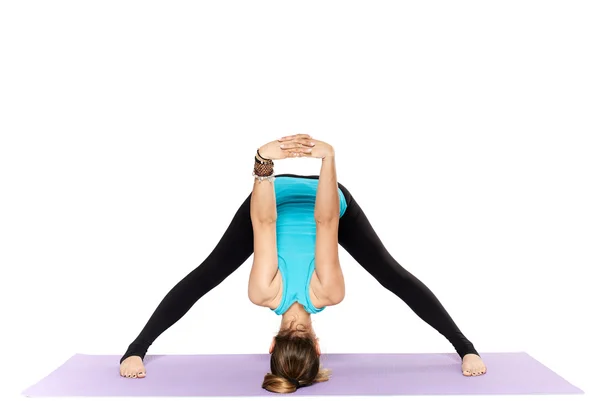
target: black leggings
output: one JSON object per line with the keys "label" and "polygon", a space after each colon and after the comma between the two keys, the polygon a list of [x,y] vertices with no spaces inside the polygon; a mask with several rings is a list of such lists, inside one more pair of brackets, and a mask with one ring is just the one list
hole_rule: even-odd
{"label": "black leggings", "polygon": [[[478,354],[472,343],[464,336],[436,296],[419,280],[400,265],[387,251],[362,210],[350,193],[343,185],[338,183],[340,189],[346,198],[347,208],[339,222],[338,243],[384,287],[400,298],[423,320],[449,340],[461,358],[467,354]],[[149,347],[159,336],[185,315],[199,299],[222,282],[248,259],[253,254],[253,232],[250,215],[250,203],[251,195],[249,195],[238,210],[223,236],[206,260],[179,282],[163,299],[139,335],[130,345],[120,361],[130,356],[139,356],[144,358]],[[292,174],[280,174],[275,177],[288,176],[318,179],[318,176],[300,176]]]}

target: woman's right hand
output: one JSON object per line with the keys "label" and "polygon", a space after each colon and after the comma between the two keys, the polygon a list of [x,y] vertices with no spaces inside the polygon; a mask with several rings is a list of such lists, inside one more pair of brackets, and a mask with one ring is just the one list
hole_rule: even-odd
{"label": "woman's right hand", "polygon": [[310,136],[306,134],[297,134],[290,136],[284,137],[285,139],[281,140],[281,139],[270,142],[260,147],[258,151],[263,158],[274,160],[279,160],[287,158],[307,156],[314,145],[314,142]]}

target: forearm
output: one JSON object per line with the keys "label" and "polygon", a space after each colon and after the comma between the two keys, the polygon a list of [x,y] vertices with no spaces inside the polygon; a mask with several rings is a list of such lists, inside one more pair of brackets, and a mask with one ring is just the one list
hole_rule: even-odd
{"label": "forearm", "polygon": [[255,180],[252,193],[250,209],[251,213],[251,219],[253,223],[271,223],[275,222],[277,217],[276,202],[273,183],[267,180],[259,181],[260,180]]}
{"label": "forearm", "polygon": [[320,173],[315,204],[315,220],[319,223],[323,223],[336,222],[339,218],[340,209],[336,169],[334,155],[323,158]]}
{"label": "forearm", "polygon": [[274,182],[267,180],[261,180],[255,179],[251,198],[250,211],[251,217],[253,224],[260,223],[272,223],[276,221],[277,216],[276,205],[276,201],[274,189]]}

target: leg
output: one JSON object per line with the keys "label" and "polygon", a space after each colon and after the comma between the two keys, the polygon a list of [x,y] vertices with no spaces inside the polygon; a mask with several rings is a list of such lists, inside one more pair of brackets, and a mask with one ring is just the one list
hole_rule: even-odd
{"label": "leg", "polygon": [[250,214],[250,195],[238,210],[223,236],[210,255],[195,269],[173,287],[161,302],[139,335],[130,345],[121,359],[121,363],[130,356],[138,356],[143,359],[149,347],[155,339],[185,315],[198,300],[228,277],[250,257],[253,251],[253,235]]}
{"label": "leg", "polygon": [[[478,354],[472,343],[464,336],[436,296],[418,279],[399,264],[388,252],[371,225],[365,214],[347,189],[341,184],[339,185],[347,200],[347,210],[340,220],[339,241],[346,251],[382,285],[401,299],[423,320],[449,340],[461,358],[469,355],[468,359],[474,356],[479,360]],[[474,374],[481,370],[474,366]],[[471,372],[464,371],[465,375]]]}

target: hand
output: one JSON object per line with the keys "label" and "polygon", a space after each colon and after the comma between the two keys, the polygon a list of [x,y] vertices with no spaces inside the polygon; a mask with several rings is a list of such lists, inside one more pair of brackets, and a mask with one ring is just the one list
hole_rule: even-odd
{"label": "hand", "polygon": [[[335,153],[333,146],[325,142],[310,138],[309,142],[312,146],[306,148],[299,151],[292,150],[292,152],[298,155],[294,157],[302,156],[307,157],[312,157],[322,159],[333,157]],[[293,136],[288,136],[280,139],[279,141],[283,143],[284,150],[290,149],[294,149],[293,143],[288,142],[293,140]]]}
{"label": "hand", "polygon": [[274,160],[277,160],[294,157],[301,157],[307,155],[314,145],[312,144],[313,140],[308,134],[297,134],[295,135],[287,136],[268,143],[260,147],[258,151],[263,158]]}

